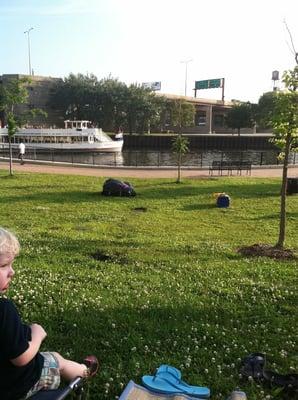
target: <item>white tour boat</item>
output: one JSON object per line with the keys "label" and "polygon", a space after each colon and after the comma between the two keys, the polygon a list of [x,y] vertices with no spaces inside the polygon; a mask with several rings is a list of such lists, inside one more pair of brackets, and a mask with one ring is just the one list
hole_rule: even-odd
{"label": "white tour boat", "polygon": [[[115,140],[111,139],[107,134],[103,132],[101,128],[92,128],[88,127],[90,121],[72,121],[66,120],[64,129],[48,128],[23,128],[19,129],[12,139],[12,148],[18,148],[20,143],[24,143],[27,149],[52,150],[94,151],[103,152],[121,152],[123,145],[123,137],[116,137]],[[0,148],[8,148],[8,135],[7,128],[0,128]]]}

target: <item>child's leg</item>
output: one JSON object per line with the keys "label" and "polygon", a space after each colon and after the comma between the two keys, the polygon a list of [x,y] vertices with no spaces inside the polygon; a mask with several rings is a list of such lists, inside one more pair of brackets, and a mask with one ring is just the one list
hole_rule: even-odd
{"label": "child's leg", "polygon": [[87,372],[87,366],[64,358],[58,353],[54,352],[52,352],[57,359],[59,363],[59,368],[61,377],[67,381],[70,381],[79,376],[82,377],[86,376]]}

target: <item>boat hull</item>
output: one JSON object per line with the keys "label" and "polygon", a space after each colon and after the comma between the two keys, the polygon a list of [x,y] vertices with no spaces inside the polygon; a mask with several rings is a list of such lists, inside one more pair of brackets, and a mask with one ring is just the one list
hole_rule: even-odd
{"label": "boat hull", "polygon": [[[85,152],[121,152],[123,147],[123,142],[115,145],[113,143],[106,146],[100,145],[83,145],[77,146],[69,144],[70,145],[62,144],[49,144],[51,145],[43,144],[45,145],[39,144],[37,145],[26,143],[25,142],[26,150],[36,150],[43,151],[41,150],[48,151],[62,151]],[[8,149],[9,145],[6,143],[0,143],[0,148],[4,149]],[[18,144],[12,144],[12,149],[18,150],[19,146]]]}
{"label": "boat hull", "polygon": [[[25,144],[26,149],[32,149],[50,151],[61,151],[84,152],[121,152],[123,147],[124,140],[113,140],[105,133],[100,129],[96,128],[76,129],[53,129],[31,128],[24,128],[17,131],[17,132],[12,139],[12,149],[18,149],[21,142]],[[8,148],[8,132],[6,128],[2,128],[0,131],[0,148]]]}

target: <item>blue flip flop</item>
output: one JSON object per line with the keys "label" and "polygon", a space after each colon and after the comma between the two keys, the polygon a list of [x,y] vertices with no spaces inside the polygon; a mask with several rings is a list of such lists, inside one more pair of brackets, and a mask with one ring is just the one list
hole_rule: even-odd
{"label": "blue flip flop", "polygon": [[187,384],[180,379],[178,379],[170,373],[162,372],[162,375],[148,376],[143,376],[142,379],[144,386],[153,391],[165,394],[183,394],[195,397],[201,399],[205,399],[210,397],[210,392],[209,388],[205,387],[193,386]]}
{"label": "blue flip flop", "polygon": [[166,364],[163,364],[159,366],[156,371],[155,376],[161,377],[165,376],[167,379],[168,375],[172,375],[173,377],[177,379],[181,379],[182,373],[181,375],[181,371],[174,367]]}

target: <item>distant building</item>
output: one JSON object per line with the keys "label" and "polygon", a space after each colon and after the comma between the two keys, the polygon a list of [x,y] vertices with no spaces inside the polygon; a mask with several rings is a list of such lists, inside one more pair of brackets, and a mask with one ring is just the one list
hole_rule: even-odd
{"label": "distant building", "polygon": [[[57,83],[62,82],[61,78],[22,75],[18,74],[8,74],[0,76],[0,84],[5,85],[9,80],[16,79],[20,79],[24,77],[30,78],[31,82],[28,86],[28,102],[16,108],[16,112],[21,112],[36,108],[40,108],[48,114],[48,117],[38,116],[27,123],[30,125],[48,127],[64,127],[64,114],[52,108],[49,104],[49,100],[51,92]],[[194,126],[190,127],[182,128],[182,133],[195,134],[222,133],[233,133],[232,129],[225,127],[225,117],[228,111],[232,106],[234,102],[228,101],[206,99],[168,94],[162,94],[156,91],[156,95],[165,97],[170,100],[185,100],[190,103],[194,104],[196,110]],[[166,130],[175,131],[175,127],[171,126],[171,121],[167,122]],[[242,133],[252,133],[253,129],[242,129]],[[5,122],[3,117],[0,113],[0,121],[3,127]]]}
{"label": "distant building", "polygon": [[[163,96],[170,100],[184,100],[194,105],[196,110],[195,117],[194,126],[190,127],[186,127],[182,128],[182,133],[195,134],[222,133],[231,133],[234,131],[229,128],[225,127],[225,117],[227,113],[232,106],[234,102],[208,99],[196,98],[191,97],[168,94],[155,93],[159,96]],[[169,121],[168,126],[169,130],[178,130],[171,126],[171,121]]]}
{"label": "distant building", "polygon": [[[31,81],[28,85],[28,102],[18,106],[15,109],[16,114],[25,112],[35,108],[41,109],[47,113],[47,117],[39,115],[27,123],[36,126],[48,127],[53,126],[61,127],[64,126],[64,118],[59,111],[55,110],[49,106],[48,102],[52,89],[63,79],[50,77],[34,76],[15,74],[6,74],[1,76],[0,77],[0,85],[7,85],[8,82],[12,80],[18,80],[22,78],[30,78]],[[2,127],[5,122],[2,114],[1,121]]]}

